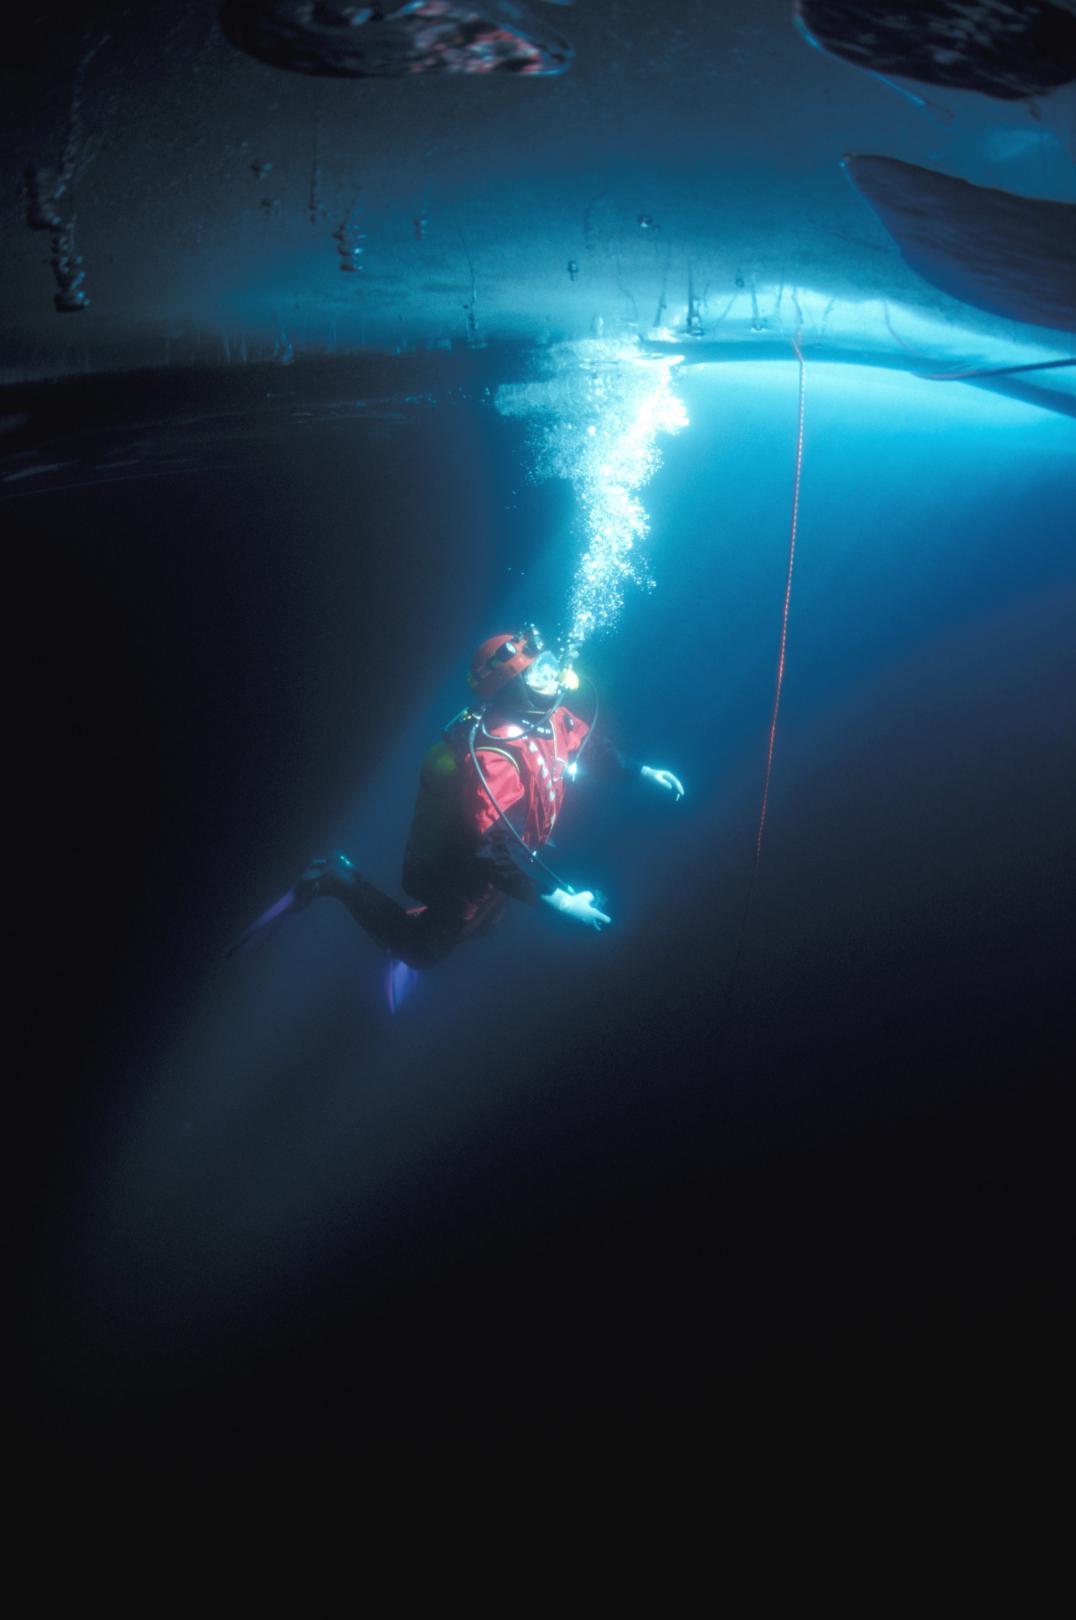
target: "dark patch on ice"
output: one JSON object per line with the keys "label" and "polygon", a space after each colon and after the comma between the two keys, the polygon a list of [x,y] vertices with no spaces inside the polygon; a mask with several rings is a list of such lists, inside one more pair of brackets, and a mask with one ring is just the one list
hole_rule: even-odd
{"label": "dark patch on ice", "polygon": [[1076,78],[1076,14],[1050,0],[917,0],[917,4],[894,4],[889,0],[797,0],[797,17],[814,44],[854,64],[880,74],[982,92],[999,99],[1016,100],[1044,94]]}
{"label": "dark patch on ice", "polygon": [[344,77],[403,77],[425,74],[487,74],[548,75],[564,71],[573,56],[569,44],[519,0],[422,0],[404,5],[403,0],[384,0],[379,4],[353,4],[346,0],[225,0],[219,20],[226,37],[238,48],[270,65],[310,75]]}
{"label": "dark patch on ice", "polygon": [[51,248],[50,262],[56,285],[54,308],[61,313],[78,312],[88,307],[90,301],[85,288],[85,273],[82,256],[77,250],[75,240],[75,220],[69,209],[69,200],[63,198],[69,183],[67,176],[45,169],[30,169],[25,172],[26,222],[31,229],[49,232]]}
{"label": "dark patch on ice", "polygon": [[975,307],[1022,322],[1076,332],[1076,205],[1023,197],[968,182],[887,157],[851,155],[844,160],[847,171],[898,244],[907,263],[929,283]]}

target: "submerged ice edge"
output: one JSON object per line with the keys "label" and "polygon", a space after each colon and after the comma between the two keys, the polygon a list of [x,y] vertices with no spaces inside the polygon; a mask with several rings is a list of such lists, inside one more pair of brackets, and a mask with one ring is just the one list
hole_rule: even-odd
{"label": "submerged ice edge", "polygon": [[[553,312],[549,342],[536,343],[518,300],[510,300],[507,289],[486,291],[481,344],[492,353],[501,348],[550,353],[600,330],[628,345],[641,344],[652,352],[681,351],[688,366],[716,350],[768,354],[799,332],[807,349],[916,371],[1056,361],[1076,355],[1076,337],[1072,333],[983,314],[938,294],[929,304],[866,290],[861,295],[770,276],[743,274],[733,282],[712,283],[697,272],[676,291],[675,280],[652,310],[652,322],[637,318],[647,299],[640,288],[632,320],[601,315],[601,303]],[[77,371],[86,376],[165,366],[175,370],[222,365],[235,372],[246,366],[391,356],[412,367],[428,354],[437,366],[449,365],[476,346],[462,328],[413,326],[406,340],[400,335],[410,312],[401,306],[393,330],[378,325],[365,308],[306,311],[300,324],[286,323],[276,301],[247,293],[241,305],[225,300],[212,320],[142,332],[134,342],[113,347],[93,341],[46,361],[42,350],[12,348],[0,378],[11,387]],[[1063,369],[1039,380],[1043,388],[1072,399],[1076,383]]]}

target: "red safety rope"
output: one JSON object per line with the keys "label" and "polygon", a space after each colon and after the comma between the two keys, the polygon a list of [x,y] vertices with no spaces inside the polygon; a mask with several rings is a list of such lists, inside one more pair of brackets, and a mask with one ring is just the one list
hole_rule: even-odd
{"label": "red safety rope", "polygon": [[763,796],[756,843],[755,866],[759,865],[773,763],[777,725],[786,660],[788,624],[795,552],[797,535],[804,438],[805,365],[798,334],[792,340],[799,365],[799,397],[797,443],[789,552],[774,700],[770,730]]}
{"label": "red safety rope", "polygon": [[799,397],[797,443],[790,539],[781,635],[762,804],[756,842],[755,859],[743,906],[737,938],[725,991],[725,1013],[729,1014],[739,973],[758,874],[774,754],[777,724],[787,651],[787,634],[797,530],[804,440],[805,367],[798,331],[792,342],[799,365]]}

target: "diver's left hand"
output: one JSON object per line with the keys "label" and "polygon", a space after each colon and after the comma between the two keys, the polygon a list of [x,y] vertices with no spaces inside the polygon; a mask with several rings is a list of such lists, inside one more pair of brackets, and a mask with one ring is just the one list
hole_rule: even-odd
{"label": "diver's left hand", "polygon": [[674,793],[677,802],[684,796],[685,790],[683,785],[680,781],[671,771],[643,766],[641,774],[645,777],[653,780],[662,787]]}

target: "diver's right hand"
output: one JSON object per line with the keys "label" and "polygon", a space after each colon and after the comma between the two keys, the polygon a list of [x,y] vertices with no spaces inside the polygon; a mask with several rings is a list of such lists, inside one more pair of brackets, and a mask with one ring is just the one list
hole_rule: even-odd
{"label": "diver's right hand", "polygon": [[563,914],[600,931],[601,927],[611,922],[611,918],[596,908],[593,903],[595,898],[594,891],[583,891],[572,893],[559,887],[550,894],[545,894],[540,897]]}

